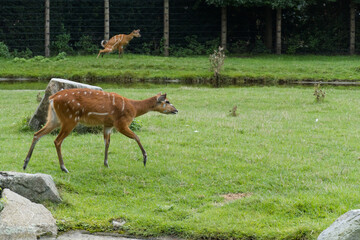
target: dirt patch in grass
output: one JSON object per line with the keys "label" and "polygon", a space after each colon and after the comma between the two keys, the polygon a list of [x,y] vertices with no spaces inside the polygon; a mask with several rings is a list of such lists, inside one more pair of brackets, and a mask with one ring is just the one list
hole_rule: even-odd
{"label": "dirt patch in grass", "polygon": [[224,198],[225,202],[230,202],[240,199],[247,197],[249,197],[253,194],[251,193],[227,193],[229,194],[220,195]]}

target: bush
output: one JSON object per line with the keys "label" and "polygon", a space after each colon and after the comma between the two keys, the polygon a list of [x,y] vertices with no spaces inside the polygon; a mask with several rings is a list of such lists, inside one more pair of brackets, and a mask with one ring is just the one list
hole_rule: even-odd
{"label": "bush", "polygon": [[56,36],[56,41],[55,41],[52,43],[53,49],[56,53],[59,53],[64,52],[68,54],[69,54],[73,53],[73,49],[69,44],[71,38],[69,34],[64,33]]}
{"label": "bush", "polygon": [[98,48],[96,44],[95,46],[92,42],[91,36],[85,35],[81,37],[79,41],[75,43],[75,47],[77,47],[80,54],[92,54],[97,52],[99,48]]}
{"label": "bush", "polygon": [[66,52],[61,52],[53,59],[56,61],[58,61],[65,60],[67,55]]}
{"label": "bush", "polygon": [[21,58],[25,58],[27,59],[32,57],[33,56],[33,52],[28,48],[27,48],[23,51],[19,51],[16,49],[15,48],[11,55],[16,58],[16,57]]}
{"label": "bush", "polygon": [[178,45],[172,45],[170,48],[170,53],[172,56],[179,57],[184,57],[194,55],[198,55],[211,54],[213,50],[217,48],[218,45],[219,47],[219,40],[218,38],[208,41],[207,41],[203,44],[198,41],[198,37],[195,35],[191,35],[193,36],[187,36],[185,37],[186,47],[185,47]]}
{"label": "bush", "polygon": [[4,42],[0,42],[0,57],[8,58],[10,57],[10,53],[8,48],[6,44]]}

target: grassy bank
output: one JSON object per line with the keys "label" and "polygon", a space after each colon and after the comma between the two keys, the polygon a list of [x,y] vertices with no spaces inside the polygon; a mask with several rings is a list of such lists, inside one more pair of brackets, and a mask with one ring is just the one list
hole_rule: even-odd
{"label": "grassy bank", "polygon": [[[44,136],[38,144],[26,172],[52,174],[60,190],[65,203],[49,206],[61,229],[77,228],[104,231],[112,229],[110,222],[114,219],[121,219],[127,222],[118,232],[144,236],[173,235],[190,238],[247,239],[314,239],[339,216],[348,210],[360,207],[359,177],[360,165],[358,158],[360,152],[358,114],[360,110],[359,89],[327,88],[325,102],[315,103],[312,88],[268,87],[224,88],[220,89],[185,87],[156,86],[149,89],[106,89],[134,99],[142,99],[161,91],[167,92],[170,100],[180,110],[178,115],[168,116],[151,113],[138,118],[144,126],[138,134],[149,156],[146,168],[142,165],[140,150],[135,142],[118,133],[112,135],[109,158],[110,169],[103,167],[103,134],[70,135],[65,141],[62,148],[65,164],[71,173],[67,174],[61,172],[53,143],[55,135]],[[0,157],[1,171],[20,171],[32,139],[32,133],[19,131],[25,116],[31,115],[37,107],[36,96],[38,91],[19,91],[0,90],[0,113],[2,117],[0,124]],[[229,116],[229,112],[236,104],[238,116]],[[239,199],[226,200],[222,195],[231,194]]]}
{"label": "grassy bank", "polygon": [[[47,60],[28,60],[24,61],[4,59],[0,59],[0,77],[27,77],[47,80],[54,76],[78,81],[93,82],[101,81],[116,82],[153,81],[161,83],[164,79],[177,79],[185,83],[208,83],[212,77],[208,56],[179,58],[125,54],[120,60],[116,55],[109,55],[97,60],[95,55],[89,56],[69,56],[62,60],[54,58]],[[248,82],[266,82],[270,83],[313,80],[318,81],[360,81],[360,65],[358,56],[288,56],[264,55],[266,56],[242,57],[227,57],[222,72],[223,79],[228,84]]]}

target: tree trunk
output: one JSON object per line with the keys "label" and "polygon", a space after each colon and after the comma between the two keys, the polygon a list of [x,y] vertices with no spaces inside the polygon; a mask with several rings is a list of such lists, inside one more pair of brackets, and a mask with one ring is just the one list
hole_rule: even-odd
{"label": "tree trunk", "polygon": [[276,54],[281,54],[281,10],[282,12],[281,8],[278,8],[276,14]]}
{"label": "tree trunk", "polygon": [[104,40],[109,40],[110,36],[110,28],[109,11],[109,0],[104,0]]}
{"label": "tree trunk", "polygon": [[266,10],[265,15],[266,13],[265,19],[266,17],[265,30],[265,46],[270,50],[272,50],[272,28],[272,9],[269,7],[267,7]]}
{"label": "tree trunk", "polygon": [[222,7],[221,12],[221,46],[222,46],[224,50],[226,50],[227,44],[227,7]]}
{"label": "tree trunk", "polygon": [[350,55],[354,55],[355,53],[355,19],[355,10],[356,12],[355,3],[352,1],[350,1],[350,50],[349,48]]}
{"label": "tree trunk", "polygon": [[45,57],[49,57],[50,55],[50,0],[45,0]]}
{"label": "tree trunk", "polygon": [[169,56],[169,0],[164,0],[164,56]]}

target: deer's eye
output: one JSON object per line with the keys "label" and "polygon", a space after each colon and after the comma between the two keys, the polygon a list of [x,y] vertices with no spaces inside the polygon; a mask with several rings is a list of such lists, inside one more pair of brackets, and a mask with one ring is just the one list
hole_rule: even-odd
{"label": "deer's eye", "polygon": [[166,99],[165,103],[169,104],[171,103],[167,100]]}

